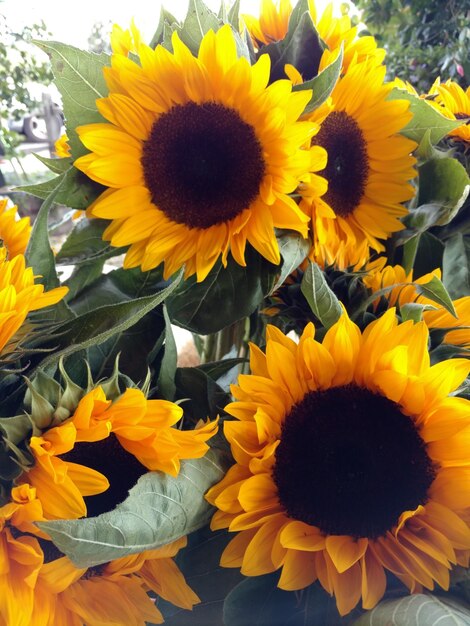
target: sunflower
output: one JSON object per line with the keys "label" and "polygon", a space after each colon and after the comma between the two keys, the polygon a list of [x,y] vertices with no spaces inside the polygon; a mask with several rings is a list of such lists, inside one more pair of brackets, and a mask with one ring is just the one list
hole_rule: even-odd
{"label": "sunflower", "polygon": [[217,432],[217,420],[186,431],[171,427],[182,418],[183,411],[177,404],[162,400],[148,400],[140,389],[128,389],[115,401],[108,400],[102,387],[98,386],[83,397],[71,417],[51,427],[39,436],[32,436],[28,444],[34,458],[34,464],[17,480],[35,488],[46,519],[73,519],[85,516],[93,516],[112,509],[126,498],[129,489],[136,483],[139,477],[148,471],[160,470],[175,476],[179,473],[181,458],[201,458],[208,450],[207,440]]}
{"label": "sunflower", "polygon": [[[61,300],[68,291],[68,287],[58,287],[45,293],[43,284],[36,283],[32,267],[26,267],[25,257],[19,253],[9,259],[10,252],[8,247],[0,247],[0,351],[2,355],[13,352],[21,338],[21,332],[19,332],[29,313],[55,304]],[[22,243],[22,236],[16,236],[21,230],[14,232],[14,228],[9,231],[7,227],[6,231],[12,236],[11,242],[13,251]],[[7,217],[5,222],[9,223],[10,217]],[[22,224],[21,229],[26,227]]]}
{"label": "sunflower", "polygon": [[312,140],[312,144],[324,147],[328,154],[328,162],[325,169],[318,173],[328,180],[328,192],[321,198],[308,183],[303,185],[301,206],[312,218],[314,242],[310,258],[321,264],[334,264],[342,270],[350,265],[363,264],[369,259],[369,248],[379,251],[385,250],[381,240],[386,239],[394,232],[403,229],[400,219],[408,210],[401,204],[414,196],[414,188],[408,181],[415,177],[415,160],[409,153],[417,146],[414,142],[398,134],[411,118],[408,101],[399,100],[386,101],[393,85],[384,83],[385,67],[375,67],[366,62],[351,67],[337,84],[329,100],[311,115],[311,120],[321,123],[320,131]]}
{"label": "sunflower", "polygon": [[239,265],[245,265],[245,249],[247,241],[264,257],[277,265],[281,260],[274,227],[291,229],[307,236],[308,220],[290,194],[309,173],[310,153],[301,149],[314,132],[314,124],[297,121],[311,96],[310,92],[291,93],[292,85],[285,80],[268,85],[270,68],[269,56],[263,55],[252,68],[246,59],[237,57],[235,39],[228,25],[215,32],[209,31],[202,40],[198,58],[194,57],[175,32],[172,38],[173,54],[160,45],[154,50],[143,44],[138,45],[140,65],[122,54],[114,54],[106,75],[110,95],[97,101],[98,110],[109,123],[87,125],[77,129],[82,142],[92,152],[78,159],[74,165],[94,180],[108,187],[89,210],[93,216],[113,220],[103,236],[114,246],[129,246],[124,263],[125,268],[140,266],[145,271],[164,263],[164,275],[166,279],[184,265],[187,277],[196,273],[198,282],[203,280],[219,258],[225,266],[229,252]]}
{"label": "sunflower", "polygon": [[0,508],[0,623],[10,626],[29,626],[35,623],[32,619],[34,600],[34,590],[39,572],[43,564],[43,553],[39,544],[38,539],[28,534],[32,527],[32,521],[42,519],[42,512],[40,503],[36,498],[35,492],[27,486],[13,488],[11,495],[11,501]]}
{"label": "sunflower", "polygon": [[[363,279],[365,285],[373,292],[395,285],[384,297],[388,300],[390,306],[416,302],[425,305],[430,305],[432,309],[423,311],[423,319],[429,329],[440,329],[447,331],[442,342],[454,345],[466,347],[470,346],[470,296],[464,296],[453,301],[456,317],[445,308],[437,305],[435,301],[429,299],[418,293],[413,282],[419,285],[423,285],[429,282],[434,277],[441,279],[441,270],[438,268],[433,271],[414,280],[412,271],[407,274],[404,268],[399,265],[392,266],[384,265],[386,260],[382,258],[369,265],[370,271]],[[380,299],[373,302],[376,309]]]}
{"label": "sunflower", "polygon": [[470,128],[468,120],[470,117],[470,86],[464,91],[460,85],[454,81],[448,80],[441,84],[438,78],[430,90],[430,94],[436,96],[435,102],[440,105],[442,114],[453,120],[467,120],[455,129],[448,133],[448,135],[458,140],[470,142]]}
{"label": "sunflower", "polygon": [[68,138],[66,134],[62,134],[56,141],[54,145],[54,149],[55,153],[58,158],[66,158],[71,155],[70,148],[68,142]]}
{"label": "sunflower", "polygon": [[427,348],[428,330],[424,322],[399,324],[392,308],[362,332],[345,314],[327,331],[322,343],[315,341],[313,324],[307,325],[297,344],[273,326],[268,327],[266,353],[251,345],[251,375],[243,375],[231,389],[236,400],[225,408],[237,421],[225,422],[225,433],[236,461],[222,481],[208,492],[207,499],[219,509],[212,519],[212,529],[225,528],[238,533],[225,549],[221,561],[222,566],[239,567],[246,576],[262,575],[282,568],[278,586],[286,590],[301,590],[317,580],[335,598],[341,615],[351,612],[361,598],[364,609],[373,608],[385,592],[388,569],[412,591],[433,587],[435,582],[447,590],[449,583],[449,570],[454,563],[468,564],[470,553],[469,507],[470,503],[469,445],[470,421],[470,401],[450,396],[470,371],[468,359],[453,359],[431,366]]}
{"label": "sunflower", "polygon": [[[333,3],[328,4],[323,12],[319,17],[314,0],[309,0],[309,11],[314,25],[321,39],[328,46],[312,66],[312,58],[308,60],[308,72],[304,72],[302,67],[286,66],[286,73],[296,84],[312,78],[335,60],[341,45],[343,45],[343,57],[342,72],[346,71],[351,63],[361,62],[366,60],[377,65],[381,64],[385,56],[385,50],[378,48],[374,37],[370,36],[358,37],[358,28],[352,25],[349,15],[343,15],[338,18],[333,15]],[[283,40],[288,32],[289,20],[292,13],[292,6],[289,0],[280,0],[278,4],[271,0],[262,0],[259,18],[248,15],[241,15],[255,47],[259,49],[264,45]],[[311,72],[314,64],[316,72]]]}
{"label": "sunflower", "polygon": [[53,626],[60,623],[69,626],[102,626],[107,623],[116,626],[143,626],[147,623],[158,624],[163,623],[163,618],[154,601],[146,594],[150,590],[162,598],[182,608],[190,609],[200,600],[187,584],[182,574],[172,559],[187,542],[186,538],[182,538],[164,547],[125,557],[95,567],[79,569],[65,556],[58,556],[58,551],[51,542],[42,542],[44,553],[44,564],[40,568],[34,593],[34,605],[31,623],[35,626]]}
{"label": "sunflower", "polygon": [[8,208],[8,199],[0,199],[0,238],[7,250],[9,260],[20,254],[24,254],[28,243],[32,228],[29,217],[19,218],[17,205]]}

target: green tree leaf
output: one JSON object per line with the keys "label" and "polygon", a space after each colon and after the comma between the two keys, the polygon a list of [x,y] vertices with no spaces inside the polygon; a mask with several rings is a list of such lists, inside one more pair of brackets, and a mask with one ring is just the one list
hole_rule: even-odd
{"label": "green tree leaf", "polygon": [[410,110],[414,116],[401,132],[401,134],[415,141],[419,144],[423,139],[426,133],[432,145],[436,144],[448,133],[459,126],[461,122],[451,120],[445,117],[432,107],[426,101],[415,96],[402,89],[394,88],[390,93],[387,100],[406,100],[410,102]]}
{"label": "green tree leaf", "polygon": [[108,96],[108,89],[104,79],[103,68],[110,65],[110,59],[109,55],[102,53],[98,55],[80,50],[72,46],[53,41],[35,41],[37,45],[49,55],[55,79],[55,83],[61,94],[66,122],[68,141],[74,159],[88,152],[79,139],[75,129],[79,125],[101,122],[105,121],[96,109],[96,99]]}
{"label": "green tree leaf", "polygon": [[208,523],[213,513],[213,509],[204,498],[206,491],[223,477],[231,461],[231,457],[223,448],[211,448],[204,458],[182,461],[180,473],[176,478],[162,472],[150,472],[143,475],[129,492],[128,498],[113,510],[96,517],[77,520],[61,520],[38,523],[50,536],[59,549],[71,559],[77,567],[90,567],[132,554],[160,547],[200,528]]}
{"label": "green tree leaf", "polygon": [[443,282],[451,297],[455,299],[464,296],[470,295],[470,270],[469,266],[470,256],[470,237],[466,236],[461,233],[457,233],[447,240],[445,244],[443,259]]}
{"label": "green tree leaf", "polygon": [[314,314],[320,321],[324,327],[328,329],[338,320],[342,313],[342,309],[338,299],[334,293],[328,285],[323,272],[317,264],[310,262],[304,273],[301,285],[301,290]]}
{"label": "green tree leaf", "polygon": [[391,624],[398,626],[470,626],[470,617],[468,607],[449,595],[443,596],[437,596],[429,594],[415,594],[398,599],[383,601],[371,611],[367,612],[354,622],[354,626],[387,626]]}

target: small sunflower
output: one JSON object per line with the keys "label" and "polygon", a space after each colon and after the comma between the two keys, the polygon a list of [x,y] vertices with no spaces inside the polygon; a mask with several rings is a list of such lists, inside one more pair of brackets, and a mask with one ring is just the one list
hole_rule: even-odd
{"label": "small sunflower", "polygon": [[203,280],[220,257],[226,266],[229,251],[239,265],[245,265],[245,248],[248,241],[263,257],[276,264],[281,260],[274,227],[291,229],[307,236],[308,220],[290,194],[308,174],[310,161],[309,151],[301,149],[314,132],[314,124],[297,121],[311,96],[310,92],[291,93],[292,85],[287,81],[278,81],[267,87],[270,69],[269,56],[263,55],[253,67],[243,58],[237,58],[235,39],[228,25],[216,32],[210,31],[202,39],[198,57],[194,57],[175,32],[172,39],[173,53],[158,45],[155,50],[138,42],[140,64],[119,53],[112,56],[112,66],[105,74],[111,94],[97,102],[98,110],[109,123],[87,125],[77,129],[82,142],[92,152],[78,159],[74,165],[94,180],[108,187],[89,210],[93,216],[113,220],[103,236],[114,246],[130,246],[123,265],[127,268],[140,266],[145,271],[164,263],[164,275],[166,279],[184,265],[187,277],[196,273],[198,282]]}
{"label": "small sunflower", "polygon": [[[465,296],[452,301],[457,317],[451,314],[446,308],[439,306],[433,301],[418,293],[412,282],[423,285],[429,282],[434,277],[441,279],[441,270],[438,268],[433,271],[414,280],[412,271],[407,274],[404,268],[399,265],[392,266],[384,264],[386,259],[379,259],[369,273],[363,279],[365,285],[373,292],[395,285],[384,297],[388,300],[390,306],[401,305],[416,302],[421,304],[430,305],[433,309],[423,311],[423,319],[429,329],[438,329],[447,330],[443,340],[446,343],[458,346],[470,347],[470,296]],[[374,304],[375,308],[379,303],[378,299]]]}
{"label": "small sunflower", "polygon": [[102,626],[107,623],[116,626],[142,626],[146,623],[161,624],[164,620],[153,599],[146,594],[151,591],[180,608],[191,609],[200,599],[190,588],[172,558],[187,542],[185,537],[161,548],[121,558],[99,566],[82,569],[76,568],[67,557],[58,555],[58,550],[48,541],[41,542],[44,553],[44,563],[40,568],[34,592],[34,605],[31,623],[35,626],[52,626],[59,624],[70,626]]}
{"label": "small sunflower", "polygon": [[456,120],[467,120],[460,126],[448,133],[448,135],[456,139],[470,143],[470,128],[468,118],[470,118],[470,86],[464,91],[460,85],[454,81],[448,80],[441,84],[439,78],[431,88],[430,94],[436,96],[435,102],[440,105],[442,114],[451,119]]}
{"label": "small sunflower", "polygon": [[207,499],[219,509],[212,519],[212,529],[225,528],[238,533],[223,552],[221,565],[240,568],[247,577],[282,570],[278,586],[286,590],[300,590],[317,580],[329,593],[335,595],[339,612],[343,615],[351,611],[361,599],[364,609],[372,609],[385,593],[388,569],[412,591],[435,586],[449,588],[449,571],[454,563],[468,565],[470,553],[470,476],[468,467],[470,422],[470,401],[449,395],[463,382],[470,369],[468,359],[453,359],[430,366],[428,350],[428,330],[424,322],[399,324],[392,308],[362,332],[345,314],[327,331],[322,343],[315,341],[313,324],[307,325],[297,344],[274,327],[268,327],[266,353],[251,345],[251,375],[243,375],[231,389],[236,400],[225,408],[235,419],[224,426],[236,462],[220,483],[209,490]]}
{"label": "small sunflower", "polygon": [[272,0],[261,0],[261,4],[259,14],[259,18],[246,14],[242,15],[243,20],[256,48],[284,39],[288,31],[289,21],[292,11],[292,5],[290,0],[280,0],[277,3]]}
{"label": "small sunflower", "polygon": [[403,228],[400,218],[407,214],[407,209],[401,204],[413,198],[415,188],[408,182],[415,177],[415,160],[410,154],[416,146],[414,142],[398,134],[411,118],[408,102],[400,100],[386,101],[393,85],[384,83],[385,67],[375,67],[367,63],[361,63],[350,68],[337,84],[329,100],[312,114],[310,119],[321,124],[320,131],[312,138],[312,143],[327,149],[328,157],[326,168],[317,173],[328,180],[328,192],[321,198],[308,183],[303,185],[301,206],[312,218],[314,242],[310,258],[323,265],[334,264],[340,269],[353,265],[365,263],[369,257],[369,248],[379,251],[385,250],[381,240],[387,239],[394,232]]}
{"label": "small sunflower", "polygon": [[55,153],[58,158],[66,158],[71,155],[70,148],[68,142],[68,138],[66,134],[62,134],[56,141],[54,145],[54,149]]}
{"label": "small sunflower", "polygon": [[25,253],[29,240],[32,228],[30,222],[30,218],[26,217],[20,218],[18,214],[18,209],[16,205],[8,208],[8,199],[0,199],[0,239],[7,250],[9,260],[18,255]]}
{"label": "small sunflower", "polygon": [[[55,304],[61,300],[68,291],[68,287],[58,287],[45,293],[43,284],[36,283],[32,267],[26,267],[25,257],[18,253],[10,258],[10,250],[7,246],[0,248],[0,351],[3,355],[14,351],[21,337],[21,328],[30,312],[42,309]],[[17,238],[18,230],[12,238],[10,244],[15,251],[24,243],[22,235]],[[9,235],[13,235],[14,228],[9,231]],[[6,218],[8,224],[10,216]],[[0,215],[0,228],[2,219]],[[26,227],[22,224],[21,229]]]}
{"label": "small sunflower", "polygon": [[94,516],[112,509],[126,498],[128,491],[137,481],[139,477],[148,471],[160,470],[175,476],[179,473],[181,459],[200,458],[209,450],[206,441],[217,432],[217,421],[209,422],[191,430],[180,430],[172,427],[181,419],[183,412],[180,406],[164,400],[148,400],[140,389],[128,389],[114,402],[107,399],[102,387],[98,386],[83,397],[71,417],[43,432],[41,436],[31,436],[29,447],[33,455],[35,464],[19,478],[18,482],[27,483],[36,489],[37,497],[42,502],[45,519],[73,519],[85,516]]}

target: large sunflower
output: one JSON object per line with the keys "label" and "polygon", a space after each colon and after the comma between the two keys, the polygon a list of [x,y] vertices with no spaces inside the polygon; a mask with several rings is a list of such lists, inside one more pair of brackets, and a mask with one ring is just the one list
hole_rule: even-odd
{"label": "large sunflower", "polygon": [[[0,248],[0,353],[4,354],[13,352],[21,338],[19,332],[29,313],[55,304],[61,300],[68,291],[68,287],[58,287],[45,293],[43,285],[35,282],[35,278],[32,267],[26,267],[26,261],[23,254],[17,253],[10,258],[10,249],[14,251],[23,245],[22,237],[14,237],[8,241],[6,246]],[[9,222],[9,217],[5,218]],[[18,230],[17,234],[21,234]]]}
{"label": "large sunflower", "polygon": [[450,568],[456,563],[467,565],[470,553],[469,509],[470,505],[469,443],[470,423],[470,401],[448,395],[460,385],[470,369],[470,361],[456,358],[431,366],[427,349],[428,331],[424,322],[398,324],[393,308],[361,332],[345,313],[326,334],[321,344],[314,339],[314,325],[307,325],[297,345],[274,327],[268,327],[266,354],[255,346],[251,346],[251,375],[240,376],[232,391],[237,401],[225,407],[238,421],[225,422],[225,431],[236,462],[222,481],[208,492],[208,500],[218,508],[211,528],[225,528],[238,533],[224,551],[221,562],[226,567],[238,567],[249,577],[282,569],[278,587],[287,590],[300,590],[317,580],[331,594],[335,595],[340,614],[351,612],[361,598],[364,609],[373,608],[385,592],[388,569],[412,591],[437,584],[448,589]]}
{"label": "large sunflower", "polygon": [[[445,330],[444,343],[466,347],[470,346],[470,296],[464,296],[453,301],[456,316],[452,315],[446,308],[418,293],[414,284],[423,285],[429,282],[434,277],[441,278],[441,272],[439,268],[414,280],[412,271],[407,274],[404,268],[399,265],[391,266],[385,264],[385,259],[381,258],[373,263],[368,274],[364,278],[365,285],[374,292],[394,286],[388,293],[384,294],[391,306],[415,302],[433,307],[423,311],[423,318],[428,328]],[[381,299],[379,299],[374,304],[375,308]]]}
{"label": "large sunflower", "polygon": [[320,132],[313,138],[312,143],[324,147],[329,155],[326,169],[318,173],[328,180],[328,191],[321,199],[308,183],[303,186],[301,207],[312,217],[314,240],[311,257],[321,264],[334,264],[343,269],[350,265],[363,264],[369,259],[369,248],[379,251],[385,250],[381,240],[387,239],[394,232],[404,228],[400,220],[408,211],[402,204],[414,196],[414,188],[409,182],[416,174],[414,168],[415,160],[409,153],[417,146],[414,142],[398,134],[411,118],[408,102],[400,100],[386,101],[393,85],[384,83],[385,67],[377,67],[365,62],[351,67],[337,84],[329,100],[312,114],[311,120],[321,123]]}
{"label": "large sunflower", "polygon": [[78,569],[66,556],[60,556],[51,542],[43,541],[44,563],[39,571],[34,592],[34,603],[31,623],[35,626],[56,626],[60,624],[68,626],[101,626],[108,624],[115,626],[143,626],[147,623],[158,624],[163,623],[163,616],[146,592],[151,591],[173,604],[189,610],[199,601],[198,596],[191,590],[172,558],[187,542],[185,537],[164,547],[125,557],[91,568]]}
{"label": "large sunflower", "polygon": [[29,217],[19,218],[18,209],[16,205],[8,208],[8,199],[0,199],[0,239],[3,245],[7,250],[9,260],[20,254],[24,254],[28,243],[32,228]]}
{"label": "large sunflower", "polygon": [[225,266],[230,251],[237,264],[245,265],[245,249],[247,241],[262,255],[274,264],[281,262],[274,227],[291,229],[307,236],[308,220],[290,195],[309,171],[310,154],[301,148],[314,132],[314,124],[297,121],[310,97],[310,92],[291,93],[292,85],[287,81],[279,81],[267,87],[270,69],[269,57],[264,54],[252,68],[246,59],[237,57],[235,40],[229,26],[224,26],[216,33],[209,31],[203,39],[196,59],[174,32],[172,40],[173,54],[160,45],[154,50],[143,44],[138,45],[140,64],[119,53],[112,55],[112,66],[106,73],[110,96],[97,101],[99,111],[109,123],[87,125],[77,129],[83,144],[93,152],[78,159],[74,164],[92,179],[108,187],[89,210],[93,216],[113,220],[103,236],[114,246],[130,246],[124,262],[126,268],[140,266],[146,271],[163,263],[166,278],[185,264],[186,276],[196,274],[199,281],[204,279],[220,256]]}
{"label": "large sunflower", "polygon": [[135,484],[140,476],[150,470],[161,470],[176,476],[180,467],[180,459],[201,458],[208,449],[207,440],[217,432],[217,421],[210,422],[192,430],[182,430],[171,427],[182,418],[183,411],[177,404],[162,400],[147,400],[143,392],[137,389],[127,389],[123,395],[114,402],[107,399],[102,387],[98,386],[83,397],[71,417],[47,430],[40,436],[32,436],[29,443],[35,464],[19,478],[18,482],[30,484],[35,489],[47,519],[65,519],[96,515],[112,509],[126,498],[129,489]]}

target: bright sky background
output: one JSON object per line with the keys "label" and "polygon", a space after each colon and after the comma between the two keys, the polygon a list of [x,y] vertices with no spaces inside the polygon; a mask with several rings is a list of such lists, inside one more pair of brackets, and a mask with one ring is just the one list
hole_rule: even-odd
{"label": "bright sky background", "polygon": [[[9,26],[14,29],[43,20],[55,39],[83,48],[87,48],[87,39],[91,32],[94,23],[100,21],[106,23],[110,20],[124,27],[128,26],[133,16],[145,39],[149,41],[158,25],[161,3],[177,18],[182,19],[186,12],[188,0],[42,0],[3,0],[0,4],[0,12],[6,16]],[[259,10],[259,0],[241,0],[242,12],[257,15]],[[206,4],[217,13],[221,0],[206,0]],[[316,0],[316,4],[320,12],[329,0]],[[334,4],[340,6],[341,0],[334,0]]]}

